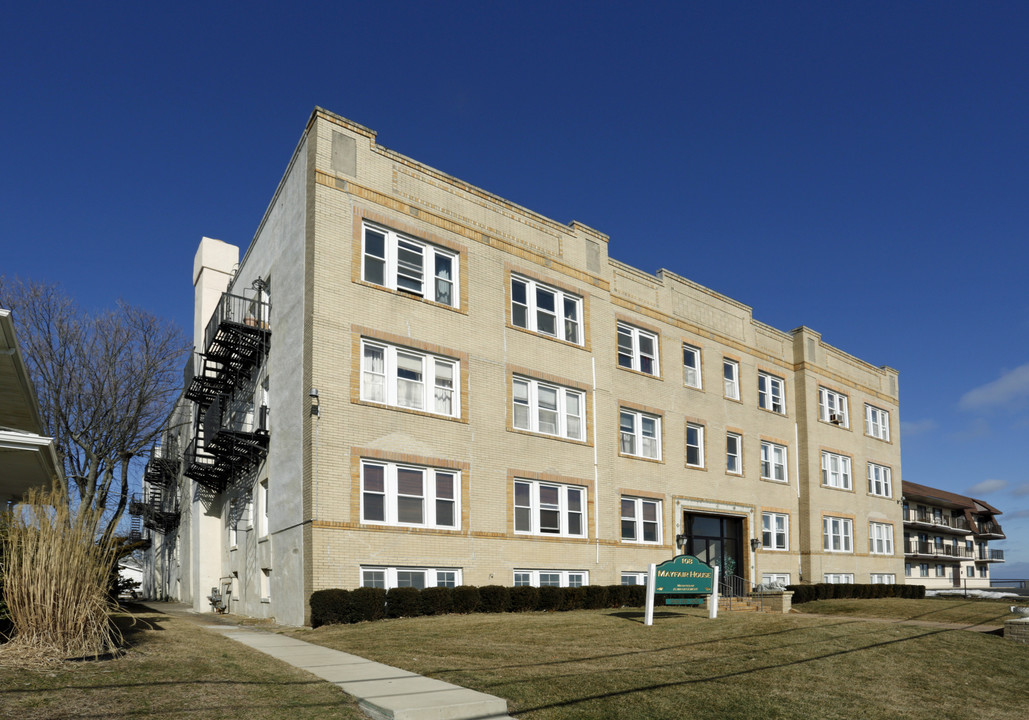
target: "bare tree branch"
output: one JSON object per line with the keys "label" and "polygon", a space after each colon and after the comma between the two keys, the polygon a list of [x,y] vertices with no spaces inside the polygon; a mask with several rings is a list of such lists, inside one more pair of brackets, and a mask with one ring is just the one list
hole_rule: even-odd
{"label": "bare tree branch", "polygon": [[70,489],[75,488],[79,506],[105,511],[106,536],[113,533],[128,503],[131,459],[147,452],[165,427],[170,410],[181,389],[181,361],[191,344],[179,328],[141,309],[120,302],[114,309],[93,315],[82,310],[56,286],[0,277],[0,306],[11,308],[37,394],[43,422],[54,439]]}

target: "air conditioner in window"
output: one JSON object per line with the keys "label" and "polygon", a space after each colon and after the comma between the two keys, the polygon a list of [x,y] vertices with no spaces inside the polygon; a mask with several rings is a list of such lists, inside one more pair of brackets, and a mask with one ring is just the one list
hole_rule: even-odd
{"label": "air conditioner in window", "polygon": [[831,424],[839,425],[843,425],[843,416],[840,414],[830,414],[829,420]]}

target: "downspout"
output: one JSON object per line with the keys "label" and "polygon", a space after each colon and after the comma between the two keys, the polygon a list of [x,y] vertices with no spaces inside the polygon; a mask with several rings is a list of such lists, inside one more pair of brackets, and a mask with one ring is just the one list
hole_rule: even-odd
{"label": "downspout", "polygon": [[596,555],[596,564],[600,564],[600,549],[599,538],[600,534],[599,517],[599,477],[597,431],[597,385],[596,378],[595,357],[591,357],[592,375],[592,384],[593,390],[592,394],[593,416],[593,445],[594,493],[595,527]]}

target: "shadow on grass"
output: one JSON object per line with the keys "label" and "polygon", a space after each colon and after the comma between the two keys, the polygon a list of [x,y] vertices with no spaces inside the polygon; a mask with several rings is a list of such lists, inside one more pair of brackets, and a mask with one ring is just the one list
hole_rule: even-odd
{"label": "shadow on grass", "polygon": [[519,714],[566,707],[592,701],[602,700],[665,689],[720,681],[771,670],[777,670],[894,645],[953,631],[948,629],[939,629],[903,638],[878,642],[865,646],[815,655],[786,662],[768,664],[743,670],[678,681],[651,684],[615,691],[595,694],[573,699],[565,700],[528,707],[521,707],[512,711]]}

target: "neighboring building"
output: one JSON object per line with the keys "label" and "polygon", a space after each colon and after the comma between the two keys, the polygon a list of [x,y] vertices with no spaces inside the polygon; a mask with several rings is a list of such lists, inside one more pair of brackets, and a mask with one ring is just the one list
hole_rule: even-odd
{"label": "neighboring building", "polygon": [[376,144],[374,131],[316,108],[243,260],[235,247],[205,237],[194,260],[196,354],[169,432],[147,474],[152,511],[166,513],[163,531],[152,521],[152,595],[176,597],[205,610],[212,587],[229,596],[231,611],[303,624],[311,592],[330,587],[460,585],[575,585],[641,582],[647,567],[683,550],[749,582],[896,582],[903,571],[899,494],[898,374],[840,352],[806,326],[786,333],[754,320],[750,308],[666,270],[650,275],[608,257],[608,237],[578,222],[560,224]]}
{"label": "neighboring building", "polygon": [[14,323],[10,310],[0,308],[0,509],[7,503],[20,501],[30,488],[48,489],[55,478],[61,478],[60,462],[57,456],[53,439],[44,435],[45,430],[40,414],[36,394],[15,335]]}
{"label": "neighboring building", "polygon": [[1006,538],[996,518],[1001,512],[984,501],[905,481],[902,485],[903,498],[905,575],[907,584],[924,584],[928,589],[961,588],[990,588],[990,564],[1004,561],[1004,550],[989,548],[989,541]]}

